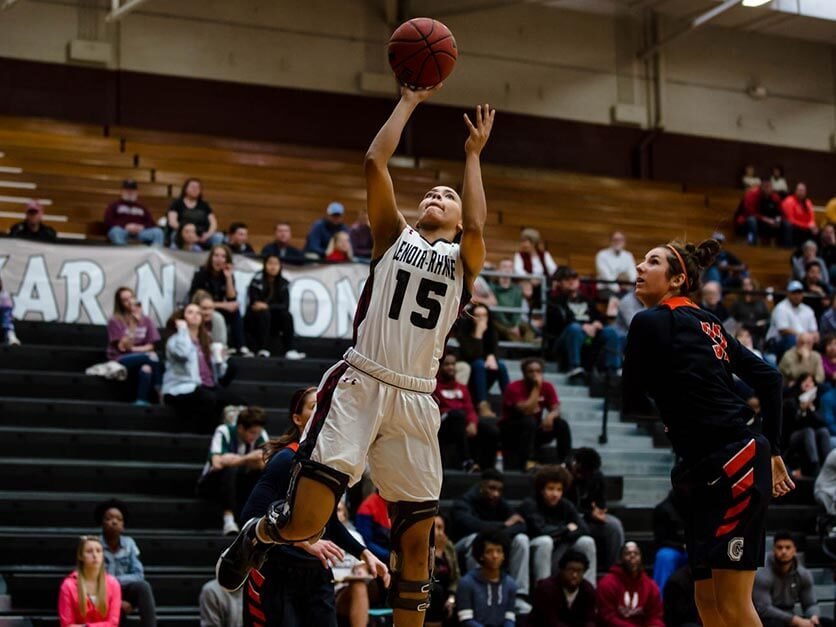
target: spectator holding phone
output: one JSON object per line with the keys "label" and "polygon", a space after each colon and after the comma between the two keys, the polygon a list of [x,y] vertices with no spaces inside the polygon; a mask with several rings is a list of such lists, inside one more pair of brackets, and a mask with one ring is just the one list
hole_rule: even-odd
{"label": "spectator holding phone", "polygon": [[144,315],[133,291],[127,287],[121,287],[116,290],[114,301],[114,312],[107,325],[108,340],[107,353],[108,359],[118,362],[126,368],[132,377],[136,377],[137,384],[136,393],[136,405],[149,405],[155,388],[160,386],[160,363],[154,345],[160,338],[157,328],[148,316]]}

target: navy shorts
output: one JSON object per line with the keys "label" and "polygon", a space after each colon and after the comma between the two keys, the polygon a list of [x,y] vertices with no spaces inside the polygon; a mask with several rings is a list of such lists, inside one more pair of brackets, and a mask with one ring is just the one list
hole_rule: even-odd
{"label": "navy shorts", "polygon": [[761,435],[754,435],[746,439],[728,444],[695,465],[678,466],[671,472],[675,504],[685,522],[687,551],[694,578],[700,580],[711,578],[711,570],[755,570],[764,565],[766,514],[772,492],[771,450],[768,441]]}

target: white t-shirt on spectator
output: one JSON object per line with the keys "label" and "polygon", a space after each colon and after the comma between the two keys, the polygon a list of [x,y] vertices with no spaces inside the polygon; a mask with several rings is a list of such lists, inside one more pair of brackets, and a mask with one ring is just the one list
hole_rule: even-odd
{"label": "white t-shirt on spectator", "polygon": [[787,297],[775,306],[772,313],[771,324],[767,334],[767,339],[770,340],[779,338],[782,330],[791,330],[796,335],[800,333],[809,332],[814,333],[818,331],[818,327],[815,315],[812,309],[808,305],[801,303],[798,307],[794,307]]}
{"label": "white t-shirt on spectator", "polygon": [[531,263],[532,269],[529,274],[525,269],[522,256],[518,253],[514,253],[513,263],[514,265],[513,270],[515,274],[527,274],[552,276],[557,269],[557,265],[548,251],[544,251],[543,256],[546,268],[544,269],[539,255],[536,253],[531,253]]}
{"label": "white t-shirt on spectator", "polygon": [[[616,281],[621,276],[627,280],[634,283],[637,277],[636,264],[633,255],[628,251],[624,250],[617,252],[610,248],[606,248],[599,251],[596,255],[596,278],[605,281]],[[602,284],[599,288],[607,288],[614,291],[619,291],[622,287],[614,284]]]}

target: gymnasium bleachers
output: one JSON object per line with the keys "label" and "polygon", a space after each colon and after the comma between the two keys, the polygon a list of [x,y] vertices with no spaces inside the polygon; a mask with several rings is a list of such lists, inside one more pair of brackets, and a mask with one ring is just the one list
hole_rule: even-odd
{"label": "gymnasium bleachers", "polygon": [[[364,206],[365,192],[360,153],[174,133],[0,116],[0,231],[19,219],[27,198],[47,199],[46,217],[62,236],[102,240],[104,207],[118,195],[121,180],[131,177],[138,181],[141,199],[157,218],[162,216],[188,176],[203,179],[205,196],[215,210],[221,227],[241,218],[248,223],[253,245],[257,250],[271,239],[273,224],[279,219],[290,221],[297,245],[302,243],[310,224],[321,216],[328,203],[337,199],[346,206],[348,221]],[[735,190],[711,188],[686,189],[679,184],[487,165],[483,168],[489,207],[487,236],[490,261],[496,261],[516,251],[520,228],[535,225],[558,263],[569,263],[586,275],[594,271],[594,252],[605,245],[613,228],[625,231],[630,249],[638,254],[673,237],[700,239],[717,230],[727,231],[740,194]],[[399,159],[392,168],[398,202],[408,219],[414,219],[418,200],[432,184],[460,184],[462,163],[428,159],[415,161]],[[787,272],[787,253],[782,250],[748,247],[730,242],[729,249],[748,262],[763,285],[783,286]]]}
{"label": "gymnasium bleachers", "polygon": [[[74,536],[95,530],[92,511],[97,502],[114,495],[124,499],[132,508],[127,530],[139,543],[160,611],[161,624],[195,624],[199,587],[212,576],[213,564],[226,540],[220,536],[218,511],[194,497],[194,485],[208,447],[209,433],[186,432],[163,407],[133,407],[128,388],[83,375],[86,367],[101,360],[105,343],[103,327],[22,322],[16,326],[24,346],[0,350],[0,498],[0,616],[25,616],[36,625],[54,620],[58,585],[73,563]],[[31,198],[46,199],[47,220],[62,236],[104,242],[103,208],[118,195],[122,178],[138,180],[141,199],[160,218],[188,176],[200,177],[222,228],[234,219],[247,221],[256,250],[269,241],[276,220],[289,220],[299,246],[309,226],[333,199],[346,204],[348,221],[364,204],[365,194],[360,153],[125,128],[72,124],[56,121],[0,117],[0,231],[22,218],[24,203]],[[487,165],[483,168],[490,210],[487,231],[489,258],[495,262],[514,253],[522,226],[536,226],[559,264],[569,263],[585,274],[592,274],[594,253],[605,244],[612,229],[623,230],[635,255],[673,236],[697,239],[728,228],[739,193],[721,189],[684,189],[682,185]],[[626,422],[611,410],[608,444],[598,444],[603,401],[552,371],[577,446],[594,446],[602,452],[612,511],[623,520],[629,538],[640,541],[649,562],[652,555],[652,507],[667,493],[672,456],[664,436],[651,424]],[[285,407],[293,388],[314,383],[347,346],[344,340],[303,339],[299,348],[309,355],[303,362],[237,359],[239,375],[232,387],[253,403],[268,406],[270,433],[279,433],[286,425]],[[816,540],[811,481],[800,481],[798,490],[770,510],[769,531],[789,527],[806,536],[805,561],[814,568],[820,600],[832,616],[834,594],[826,559]],[[462,164],[424,158],[416,163],[398,159],[392,169],[400,205],[411,220],[418,200],[432,184],[459,184]],[[730,244],[729,248],[745,260],[764,285],[784,286],[788,269],[787,251]],[[475,480],[472,476],[448,471],[442,497],[445,508]],[[508,472],[506,495],[516,502],[530,491],[530,477]]]}

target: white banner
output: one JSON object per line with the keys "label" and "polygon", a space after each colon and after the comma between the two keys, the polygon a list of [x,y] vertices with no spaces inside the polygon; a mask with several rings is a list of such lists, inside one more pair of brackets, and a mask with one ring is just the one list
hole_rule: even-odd
{"label": "white banner", "polygon": [[[143,246],[109,247],[41,244],[18,239],[0,238],[0,277],[14,304],[13,315],[15,319],[37,320],[105,325],[112,312],[115,292],[121,286],[133,288],[144,310],[159,326],[163,325],[177,306],[186,302],[194,271],[206,262],[209,253],[193,253]],[[351,337],[354,312],[370,266],[359,264],[284,266],[282,273],[290,282],[290,302],[297,335],[315,337]],[[235,282],[242,314],[246,307],[247,289],[253,276],[262,266],[261,261],[235,255],[234,264]]]}

